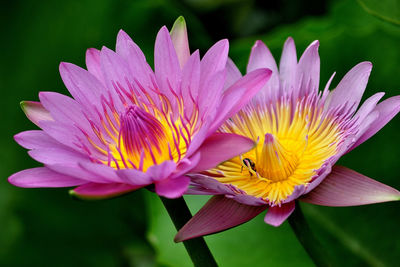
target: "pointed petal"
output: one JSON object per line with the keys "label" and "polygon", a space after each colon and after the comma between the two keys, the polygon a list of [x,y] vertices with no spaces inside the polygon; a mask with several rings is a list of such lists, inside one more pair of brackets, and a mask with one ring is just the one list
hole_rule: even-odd
{"label": "pointed petal", "polygon": [[87,183],[69,191],[70,195],[76,197],[80,199],[89,200],[95,200],[106,199],[116,197],[127,193],[135,190],[139,187],[126,184],[116,183]]}
{"label": "pointed petal", "polygon": [[281,57],[280,62],[279,71],[281,88],[286,92],[290,90],[295,87],[296,78],[297,72],[297,56],[295,44],[293,39],[290,36],[286,41],[283,48]]}
{"label": "pointed petal", "polygon": [[100,56],[100,50],[93,48],[89,48],[86,52],[86,65],[89,72],[94,76],[101,82],[105,85],[104,80],[103,73],[101,69]]}
{"label": "pointed petal", "polygon": [[8,178],[9,183],[19,187],[31,188],[52,187],[68,187],[80,185],[86,183],[86,181],[69,176],[58,173],[51,170],[45,167],[39,167],[37,168],[27,169],[14,174]]}
{"label": "pointed petal", "polygon": [[56,141],[43,131],[39,130],[33,130],[29,131],[25,131],[17,134],[13,137],[18,144],[27,149],[49,148],[56,146],[60,146],[61,144]]}
{"label": "pointed petal", "polygon": [[64,83],[68,90],[76,101],[82,105],[92,118],[97,118],[97,115],[93,109],[93,107],[99,105],[101,97],[101,95],[106,93],[106,89],[103,85],[97,78],[87,71],[73,64],[69,63],[62,62],[59,67],[61,76]]}
{"label": "pointed petal", "polygon": [[87,119],[83,114],[82,110],[83,110],[82,106],[75,100],[67,96],[54,92],[40,92],[39,97],[42,104],[50,113],[54,120],[62,122],[73,125],[77,125],[87,133],[93,132],[92,128],[89,123]]}
{"label": "pointed petal", "polygon": [[180,177],[173,178],[169,178],[156,182],[155,183],[155,190],[158,195],[163,196],[169,198],[177,198],[182,196],[189,186],[190,180],[188,177],[184,176],[180,176]]}
{"label": "pointed petal", "polygon": [[353,107],[353,110],[355,110],[359,104],[366,87],[370,73],[373,65],[369,62],[362,62],[352,68],[343,78],[338,85],[332,92],[329,108],[335,108],[342,105],[346,103],[347,107]]}
{"label": "pointed petal", "polygon": [[173,44],[178,57],[179,63],[181,68],[181,70],[189,58],[190,57],[190,53],[188,39],[186,24],[185,20],[183,16],[179,16],[181,17],[178,17],[176,21],[175,21],[170,33],[172,41]]}
{"label": "pointed petal", "polygon": [[353,149],[367,140],[375,134],[387,124],[400,110],[400,96],[395,96],[385,100],[378,104],[374,110],[378,112],[378,117],[371,123],[369,127],[359,139],[355,143],[350,150]]}
{"label": "pointed petal", "polygon": [[298,66],[298,78],[301,79],[301,84],[299,88],[300,92],[300,96],[302,96],[313,92],[317,92],[319,87],[320,71],[320,58],[318,53],[319,43],[318,41],[313,41],[307,48],[302,55],[299,61]]}
{"label": "pointed petal", "polygon": [[267,205],[261,206],[252,206],[241,204],[234,200],[221,196],[214,196],[194,215],[192,219],[187,222],[179,231],[175,237],[174,242],[180,242],[197,237],[220,232],[244,223],[250,220],[266,209]]}
{"label": "pointed petal", "polygon": [[[153,71],[147,62],[145,56],[137,44],[133,42],[129,35],[122,30],[120,30],[117,37],[116,52],[127,64],[130,70],[132,77],[126,77],[132,80],[136,80],[145,88],[152,88],[152,81],[155,81],[155,76]],[[148,89],[147,94],[153,95],[152,91]]]}
{"label": "pointed petal", "polygon": [[295,207],[295,201],[294,201],[284,204],[283,203],[280,207],[278,206],[270,207],[268,210],[266,215],[264,219],[265,223],[269,224],[276,227],[280,226],[291,214],[294,211]]}
{"label": "pointed petal", "polygon": [[322,183],[308,194],[301,198],[302,201],[314,204],[328,206],[353,206],[392,201],[400,200],[400,193],[398,190],[374,180],[347,168],[340,166],[334,166],[331,175],[326,177]]}
{"label": "pointed petal", "polygon": [[227,160],[246,152],[250,150],[256,144],[250,139],[239,135],[227,133],[215,133],[206,139],[201,146],[198,151],[200,154],[200,160],[196,167],[191,171],[193,172],[205,170],[212,168],[216,166],[220,163]]}
{"label": "pointed petal", "polygon": [[164,25],[160,30],[157,35],[155,44],[154,53],[154,66],[156,78],[162,92],[167,95],[168,99],[175,100],[175,99],[172,95],[171,90],[177,90],[179,81],[181,77],[181,70],[176,52],[171,39],[168,29]]}
{"label": "pointed petal", "polygon": [[[224,69],[226,65],[227,59],[228,57],[229,43],[227,39],[223,39],[218,42],[211,47],[204,56],[201,61],[201,82],[207,82],[215,73],[220,71]],[[207,88],[203,88],[203,90],[207,90]]]}
{"label": "pointed petal", "polygon": [[45,109],[42,105],[41,103],[32,101],[22,101],[20,104],[22,109],[30,121],[31,120],[35,125],[39,126],[38,122],[41,121],[46,120],[44,121],[48,120],[52,121],[53,119],[50,114],[50,112]]}
{"label": "pointed petal", "polygon": [[182,97],[185,101],[184,100],[184,105],[185,113],[190,117],[195,106],[193,102],[198,99],[198,94],[200,83],[200,57],[199,52],[197,49],[190,57],[186,63],[182,71],[182,79],[180,89],[177,93],[182,95]]}
{"label": "pointed petal", "polygon": [[138,170],[132,169],[122,169],[116,171],[118,176],[126,183],[131,185],[144,187],[152,183],[152,181],[149,175]]}
{"label": "pointed petal", "polygon": [[263,88],[255,98],[268,99],[277,99],[279,92],[279,75],[277,65],[275,60],[267,46],[261,41],[256,41],[256,42],[252,49],[247,67],[247,73],[248,73],[254,70],[262,68],[266,68],[271,69],[272,73],[268,82]]}
{"label": "pointed petal", "polygon": [[[217,112],[217,116],[209,130],[209,134],[210,134],[216,131],[222,123],[235,114],[244,106],[245,106],[252,97],[258,93],[258,92],[265,84],[269,79],[271,75],[271,71],[268,69],[259,69],[247,74],[236,82],[236,83],[226,90],[224,93],[221,103]],[[238,98],[239,94],[243,97]],[[236,92],[237,90],[242,92]],[[246,92],[243,94],[243,90]]]}
{"label": "pointed petal", "polygon": [[227,75],[225,85],[224,87],[225,89],[230,87],[231,86],[242,77],[242,75],[240,71],[235,64],[229,57],[226,64]]}
{"label": "pointed petal", "polygon": [[176,164],[174,161],[168,160],[169,161],[165,161],[160,164],[151,166],[147,169],[146,174],[154,181],[158,181],[163,180],[169,177],[176,169]]}
{"label": "pointed petal", "polygon": [[273,73],[273,75],[277,75],[278,71],[277,65],[275,60],[267,46],[261,41],[259,40],[257,41],[256,41],[251,51],[247,67],[247,73],[248,73],[257,69],[262,68],[266,68],[270,69]]}

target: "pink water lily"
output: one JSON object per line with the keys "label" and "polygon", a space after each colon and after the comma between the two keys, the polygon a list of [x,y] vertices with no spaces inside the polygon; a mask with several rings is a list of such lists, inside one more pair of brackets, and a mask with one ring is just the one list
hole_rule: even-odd
{"label": "pink water lily", "polygon": [[[252,49],[247,68],[247,73],[260,68],[270,68],[273,72],[270,80],[248,105],[219,128],[220,133],[236,133],[252,139],[257,143],[255,148],[200,174],[192,175],[192,185],[186,193],[215,195],[207,203],[178,233],[175,240],[180,241],[225,230],[250,220],[268,208],[265,218],[266,223],[275,226],[281,225],[294,210],[296,200],[327,206],[349,206],[399,200],[400,192],[390,187],[347,168],[334,165],[341,156],[350,151],[374,135],[400,111],[400,96],[392,97],[377,104],[385,93],[378,93],[370,97],[357,109],[367,84],[372,66],[370,62],[362,62],[349,71],[334,90],[329,90],[333,75],[323,90],[319,92],[320,60],[318,53],[319,41],[312,42],[298,61],[294,41],[289,37],[284,46],[278,71],[277,65],[267,46],[262,41],[257,41]],[[240,79],[241,73],[230,63],[230,73],[235,73],[233,81]]]}
{"label": "pink water lily", "polygon": [[143,53],[127,34],[121,30],[118,35],[115,52],[107,48],[86,50],[86,70],[70,63],[60,63],[60,75],[73,98],[54,92],[43,92],[39,94],[40,102],[23,102],[22,106],[28,118],[42,129],[23,132],[16,135],[15,140],[22,146],[29,149],[29,155],[45,166],[21,171],[9,177],[9,183],[21,187],[65,187],[78,186],[70,192],[78,197],[93,199],[112,197],[154,184],[155,193],[170,198],[180,197],[189,185],[189,178],[184,175],[188,172],[205,170],[252,148],[255,144],[251,139],[231,133],[215,133],[222,123],[245,105],[265,84],[272,73],[266,69],[256,70],[230,84],[226,84],[227,72],[228,40],[221,40],[211,47],[201,60],[198,50],[190,55],[185,21],[179,17],[170,33],[165,26],[160,29],[155,42],[154,57],[154,72],[148,64]]}

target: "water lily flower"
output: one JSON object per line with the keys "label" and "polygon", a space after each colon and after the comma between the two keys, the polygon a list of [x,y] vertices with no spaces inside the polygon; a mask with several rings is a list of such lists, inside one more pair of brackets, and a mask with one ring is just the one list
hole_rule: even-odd
{"label": "water lily flower", "polygon": [[88,49],[86,55],[87,70],[69,63],[60,63],[60,75],[72,98],[55,92],[39,92],[40,102],[23,102],[22,107],[28,118],[42,129],[22,132],[16,135],[15,140],[22,146],[29,149],[29,155],[45,166],[21,171],[9,177],[9,183],[21,187],[65,187],[78,186],[70,192],[81,198],[96,199],[116,196],[150,185],[158,195],[173,198],[181,196],[188,186],[190,179],[184,175],[190,171],[200,171],[214,167],[219,163],[246,151],[254,146],[254,142],[248,138],[230,133],[215,133],[222,123],[243,107],[265,84],[270,77],[271,71],[266,69],[255,70],[234,83],[227,84],[228,41],[223,39],[210,48],[201,60],[198,50],[190,55],[185,20],[179,17],[170,33],[165,26],[161,28],[156,37],[154,53],[154,73],[141,50],[123,30],[118,33],[115,52],[105,47],[100,50]]}
{"label": "water lily flower", "polygon": [[[266,223],[275,226],[281,225],[295,209],[295,200],[326,206],[346,206],[361,205],[400,199],[400,192],[390,187],[347,168],[334,165],[341,156],[358,146],[375,134],[400,111],[400,96],[392,97],[377,104],[385,93],[378,93],[370,97],[357,110],[372,68],[371,62],[363,62],[355,66],[347,73],[334,90],[329,89],[333,74],[323,91],[319,91],[320,61],[318,53],[319,41],[310,44],[298,62],[293,38],[289,38],[284,45],[279,68],[266,45],[258,40],[252,49],[247,68],[247,73],[265,67],[274,71],[270,80],[248,105],[221,126],[219,132],[240,134],[253,140],[258,144],[253,149],[221,164],[217,167],[192,177],[193,184],[187,193],[215,195],[206,204],[178,233],[175,240],[180,241],[221,231],[246,222],[268,208],[265,218]],[[235,79],[240,79],[240,72],[231,65],[230,73],[235,73]]]}

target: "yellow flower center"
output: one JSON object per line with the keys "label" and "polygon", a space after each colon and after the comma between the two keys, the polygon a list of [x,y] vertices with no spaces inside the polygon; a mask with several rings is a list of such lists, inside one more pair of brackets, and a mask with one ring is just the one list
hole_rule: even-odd
{"label": "yellow flower center", "polygon": [[92,157],[93,161],[107,165],[116,169],[133,168],[144,172],[150,167],[161,163],[167,160],[171,160],[177,162],[184,158],[193,136],[198,130],[199,126],[199,111],[195,105],[189,114],[184,112],[184,106],[182,97],[176,96],[176,106],[173,108],[171,102],[162,94],[158,92],[159,103],[155,104],[151,98],[146,94],[147,101],[140,101],[132,94],[127,94],[130,99],[124,99],[125,112],[118,113],[112,101],[103,99],[103,112],[100,118],[101,124],[101,128],[92,123],[92,129],[97,137],[96,141],[88,135],[86,136],[91,145],[101,154],[103,159]]}
{"label": "yellow flower center", "polygon": [[328,159],[336,154],[343,132],[336,117],[331,114],[325,114],[322,106],[317,104],[316,97],[300,99],[294,107],[289,101],[282,101],[272,104],[253,104],[249,105],[221,127],[220,131],[239,134],[250,138],[257,142],[256,148],[248,152],[223,163],[208,172],[216,179],[225,184],[232,184],[249,195],[263,199],[272,204],[278,204],[284,200],[293,193],[295,186],[308,184],[316,173]]}

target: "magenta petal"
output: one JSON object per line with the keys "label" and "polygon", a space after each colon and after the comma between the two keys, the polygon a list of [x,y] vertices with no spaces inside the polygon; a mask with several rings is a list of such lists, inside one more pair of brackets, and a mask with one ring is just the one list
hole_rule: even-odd
{"label": "magenta petal", "polygon": [[280,207],[278,206],[270,207],[268,210],[266,215],[264,219],[265,223],[269,224],[276,227],[280,226],[291,214],[294,211],[295,207],[295,201],[294,201],[284,204],[283,203]]}
{"label": "magenta petal", "polygon": [[252,206],[241,204],[234,200],[221,196],[214,196],[181,228],[175,237],[174,242],[181,242],[190,239],[223,231],[244,223],[250,220],[266,209],[267,205],[261,206]]}
{"label": "magenta petal", "polygon": [[152,183],[152,180],[147,173],[144,173],[138,170],[132,169],[122,169],[116,171],[118,176],[126,183],[129,184],[136,186],[143,186],[141,187],[148,185]]}
{"label": "magenta petal", "polygon": [[26,131],[19,133],[13,137],[18,144],[27,149],[48,148],[50,148],[56,146],[61,146],[61,144],[59,143],[48,135],[48,134],[43,131],[39,130],[29,130],[31,131]]}
{"label": "magenta petal", "polygon": [[298,78],[301,83],[299,89],[300,96],[302,96],[313,92],[317,92],[319,87],[320,71],[320,58],[318,53],[319,43],[318,41],[313,41],[307,48],[304,52],[299,61],[298,66]]}
{"label": "magenta petal", "polygon": [[228,88],[232,85],[242,77],[242,75],[240,71],[235,64],[229,57],[226,64],[227,75],[224,88]]}
{"label": "magenta petal", "polygon": [[302,201],[314,204],[328,206],[353,206],[392,201],[400,200],[400,193],[398,190],[374,180],[347,168],[340,166],[334,166],[331,174],[326,177],[321,184],[305,196],[301,198]]}
{"label": "magenta petal", "polygon": [[[267,69],[258,69],[246,75],[240,79],[238,81],[225,91],[222,100],[219,110],[217,111],[217,115],[209,131],[209,135],[210,134],[216,131],[222,123],[226,121],[230,117],[240,110],[243,106],[247,104],[250,99],[262,88],[269,79],[271,75],[271,70]],[[237,93],[236,90],[242,91],[244,87],[247,94]],[[238,99],[236,95],[242,95],[242,97]]]}
{"label": "magenta petal", "polygon": [[19,187],[31,188],[50,187],[68,187],[80,185],[86,183],[86,181],[62,174],[53,171],[45,167],[39,167],[37,168],[27,169],[14,174],[8,178],[9,183]]}
{"label": "magenta petal", "polygon": [[224,69],[226,65],[228,55],[229,45],[229,41],[225,39],[219,41],[210,48],[204,56],[201,61],[201,82],[207,82],[215,73],[220,71]]}
{"label": "magenta petal", "polygon": [[[154,72],[148,64],[146,60],[145,56],[141,50],[123,30],[120,30],[117,37],[116,53],[122,57],[127,64],[133,77],[126,77],[129,79],[133,79],[137,80],[145,88],[153,86],[151,82],[155,80]],[[146,91],[151,95],[152,95],[152,92]]]}
{"label": "magenta petal", "polygon": [[293,39],[290,36],[286,41],[283,48],[281,57],[280,62],[279,70],[281,87],[286,91],[292,90],[295,86],[297,71],[297,56],[295,44]]}
{"label": "magenta petal", "polygon": [[155,190],[158,195],[163,196],[169,198],[177,198],[182,196],[187,189],[189,185],[191,179],[185,176],[181,176],[179,177],[173,178],[169,178],[159,181],[155,182]]}
{"label": "magenta petal", "polygon": [[21,107],[24,112],[30,121],[31,120],[35,125],[39,126],[38,122],[41,121],[52,121],[53,119],[49,111],[48,111],[43,107],[41,103],[32,101],[22,101],[21,103]]}
{"label": "magenta petal", "polygon": [[70,190],[70,194],[84,200],[94,200],[105,199],[119,196],[126,193],[136,190],[136,189],[140,187],[126,184],[116,183],[87,183],[76,188],[72,190]]}
{"label": "magenta petal", "polygon": [[379,103],[374,110],[378,112],[378,117],[371,124],[369,128],[365,132],[355,143],[350,150],[356,147],[371,137],[387,124],[400,110],[400,96],[394,96]]}
{"label": "magenta petal", "polygon": [[276,62],[269,49],[268,48],[262,41],[258,40],[258,42],[257,40],[252,48],[247,67],[247,73],[248,73],[257,69],[262,68],[267,68],[271,70],[274,74],[277,74],[278,70]]}
{"label": "magenta petal", "polygon": [[182,69],[185,64],[189,58],[190,57],[190,53],[187,33],[186,24],[184,17],[180,16],[175,22],[172,28],[170,33],[172,41],[173,44],[177,54],[181,69]]}
{"label": "magenta petal", "polygon": [[87,49],[86,54],[86,65],[89,72],[105,85],[103,74],[103,73],[101,69],[100,56],[100,50],[93,48],[89,48],[91,49]]}
{"label": "magenta petal", "polygon": [[160,164],[151,166],[147,169],[146,174],[154,181],[159,181],[168,178],[176,169],[176,164],[174,161],[168,160],[170,161],[165,161]]}
{"label": "magenta petal", "polygon": [[345,102],[348,107],[353,107],[354,111],[357,107],[365,90],[372,67],[372,64],[369,62],[362,62],[355,66],[345,75],[336,88],[332,91],[330,103],[329,107],[334,108],[341,105]]}
{"label": "magenta petal", "polygon": [[248,151],[256,144],[250,139],[239,135],[227,133],[215,133],[206,139],[201,146],[198,151],[200,152],[200,160],[196,167],[192,170],[193,172],[205,170],[212,168],[218,165],[218,164]]}
{"label": "magenta petal", "polygon": [[176,52],[171,39],[168,29],[164,25],[160,30],[157,35],[155,44],[154,53],[154,69],[158,84],[162,92],[168,96],[170,100],[175,100],[174,96],[171,94],[171,90],[175,90],[178,88],[178,84],[181,77],[181,70]]}

